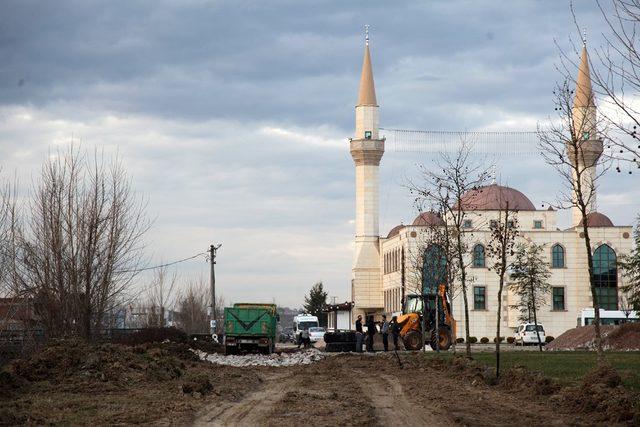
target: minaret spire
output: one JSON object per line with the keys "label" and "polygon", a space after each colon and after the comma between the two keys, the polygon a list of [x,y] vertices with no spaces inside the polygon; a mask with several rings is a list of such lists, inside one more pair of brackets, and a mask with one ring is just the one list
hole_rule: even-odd
{"label": "minaret spire", "polygon": [[[588,204],[588,211],[593,213],[596,209],[596,192],[595,183],[597,163],[603,151],[603,142],[598,133],[597,124],[597,115],[589,68],[589,59],[586,44],[586,30],[583,36],[583,47],[576,80],[575,96],[572,111],[573,137],[578,144],[581,152],[576,155],[571,155],[571,147],[568,154],[575,158],[571,159],[575,169],[573,173],[574,185],[574,191],[577,191],[577,183],[579,179],[582,196]],[[575,205],[572,209],[572,222],[574,226],[578,226],[582,219],[582,214]]]}
{"label": "minaret spire", "polygon": [[585,38],[585,43],[582,50],[581,59],[578,70],[578,74],[576,82],[576,92],[574,102],[574,109],[579,108],[584,108],[595,107],[590,75],[589,62]]}
{"label": "minaret spire", "polygon": [[365,25],[365,49],[361,75],[358,100],[357,106],[377,106],[377,102],[370,54],[369,47],[369,25]]}
{"label": "minaret spire", "polygon": [[382,288],[382,274],[380,270],[379,203],[379,165],[384,152],[384,138],[379,137],[379,108],[376,98],[370,52],[369,26],[365,25],[365,36],[364,56],[357,104],[355,108],[355,135],[350,140],[350,150],[355,166],[355,250],[352,274],[352,299],[355,303],[355,314],[377,313],[385,309]]}

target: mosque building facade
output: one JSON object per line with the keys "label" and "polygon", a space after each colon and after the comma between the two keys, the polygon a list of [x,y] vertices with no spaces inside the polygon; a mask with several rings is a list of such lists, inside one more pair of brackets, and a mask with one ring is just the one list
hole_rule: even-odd
{"label": "mosque building facade", "polygon": [[[593,307],[580,211],[573,207],[571,227],[560,230],[557,225],[557,211],[550,209],[537,209],[528,197],[516,189],[494,183],[464,195],[460,201],[466,212],[464,227],[470,231],[467,243],[469,248],[467,292],[470,336],[487,337],[492,340],[495,335],[499,280],[498,275],[488,269],[490,262],[487,249],[493,222],[498,220],[500,211],[508,203],[509,209],[517,211],[519,239],[542,245],[549,264],[551,289],[538,313],[538,322],[544,325],[547,335],[556,336],[575,326],[582,310]],[[355,135],[350,141],[350,152],[355,164],[356,189],[355,246],[351,287],[353,314],[392,315],[400,312],[406,294],[422,292],[422,278],[416,260],[422,259],[429,230],[444,225],[443,219],[432,212],[420,213],[411,224],[394,226],[387,234],[379,235],[379,170],[386,142],[379,135],[379,108],[376,96],[368,37],[365,48],[356,115]],[[619,310],[623,278],[616,261],[632,251],[632,226],[615,226],[607,216],[595,210],[594,196],[589,205],[588,224],[593,253],[596,288],[601,309]],[[602,143],[595,128],[595,107],[589,74],[586,46],[579,68],[573,111],[573,121],[584,123],[586,130],[583,143],[591,147],[588,151],[593,158],[585,160],[595,164],[602,151]],[[517,303],[515,294],[505,285],[502,306],[502,335],[509,337],[521,321],[520,313],[512,306]],[[458,336],[464,337],[465,323],[462,291],[456,285],[451,309],[457,322]],[[591,166],[582,177],[584,189],[594,185],[595,166]]]}

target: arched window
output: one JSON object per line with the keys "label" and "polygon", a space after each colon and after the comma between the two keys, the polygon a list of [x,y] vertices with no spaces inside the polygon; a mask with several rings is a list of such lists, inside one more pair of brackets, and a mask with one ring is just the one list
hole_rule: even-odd
{"label": "arched window", "polygon": [[559,244],[555,244],[552,248],[552,268],[564,268],[565,266],[565,251],[563,247]]}
{"label": "arched window", "polygon": [[596,294],[598,302],[600,308],[607,310],[618,310],[617,280],[617,257],[615,252],[610,246],[603,244],[594,251],[593,258],[594,277]]}
{"label": "arched window", "polygon": [[483,245],[482,244],[478,244],[474,246],[473,251],[473,267],[485,267],[485,249]]}
{"label": "arched window", "polygon": [[397,271],[398,269],[398,255],[397,257],[398,252],[396,249],[394,252],[394,271]]}
{"label": "arched window", "polygon": [[446,268],[447,262],[445,254],[442,248],[438,245],[430,245],[425,251],[424,256],[422,276],[423,293],[432,294],[437,293],[439,285],[444,283],[446,279]]}

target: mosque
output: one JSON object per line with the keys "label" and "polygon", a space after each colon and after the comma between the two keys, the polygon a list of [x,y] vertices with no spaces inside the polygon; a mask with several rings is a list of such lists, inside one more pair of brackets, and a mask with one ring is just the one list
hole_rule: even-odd
{"label": "mosque", "polygon": [[[549,264],[551,290],[538,314],[538,321],[544,325],[547,335],[557,336],[568,329],[575,327],[580,313],[592,305],[580,212],[574,207],[571,227],[564,229],[557,228],[557,211],[552,209],[538,210],[525,194],[513,188],[492,184],[478,190],[469,192],[459,201],[467,213],[463,227],[473,231],[468,254],[468,290],[470,336],[494,338],[495,334],[499,276],[487,268],[489,264],[486,248],[490,235],[491,222],[498,219],[499,210],[508,202],[509,208],[518,211],[519,238],[544,245]],[[369,45],[367,36],[355,117],[355,135],[350,140],[350,152],[355,164],[356,211],[355,224],[355,248],[351,288],[354,316],[358,314],[390,315],[401,311],[404,295],[422,290],[421,274],[416,274],[415,262],[426,249],[422,243],[428,230],[445,224],[443,219],[432,212],[420,213],[411,224],[396,226],[381,236],[379,228],[379,169],[385,149],[385,140],[379,135],[379,107],[376,96]],[[616,226],[605,214],[595,211],[595,196],[591,201],[588,223],[594,257],[594,269],[600,308],[618,311],[620,303],[620,287],[624,282],[616,263],[620,256],[631,252],[633,242],[631,226]],[[589,151],[597,158],[602,154],[602,142],[595,128],[596,109],[592,90],[586,46],[584,47],[578,73],[576,93],[573,108],[573,117],[590,124],[590,132],[585,132],[583,144],[589,144]],[[508,337],[520,322],[519,313],[512,306],[517,302],[514,294],[505,287],[503,294],[502,329]],[[463,296],[459,290],[452,300],[453,313],[457,321],[458,337],[465,328]],[[585,186],[593,185],[595,165],[583,177]]]}

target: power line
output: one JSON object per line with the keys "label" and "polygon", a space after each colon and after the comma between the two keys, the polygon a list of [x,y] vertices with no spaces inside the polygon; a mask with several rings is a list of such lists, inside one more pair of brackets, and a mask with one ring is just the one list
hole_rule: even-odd
{"label": "power line", "polygon": [[456,151],[460,144],[464,141],[473,143],[475,152],[479,154],[491,154],[513,156],[526,156],[538,154],[539,135],[538,131],[447,131],[413,130],[385,128],[379,128],[387,139],[391,149],[396,152],[406,152],[431,153]]}
{"label": "power line", "polygon": [[207,252],[202,252],[192,256],[182,259],[168,263],[163,264],[150,267],[140,268],[142,269],[124,270],[118,271],[115,273],[134,273],[161,268],[170,266],[185,262],[198,257],[201,256],[207,255]]}

